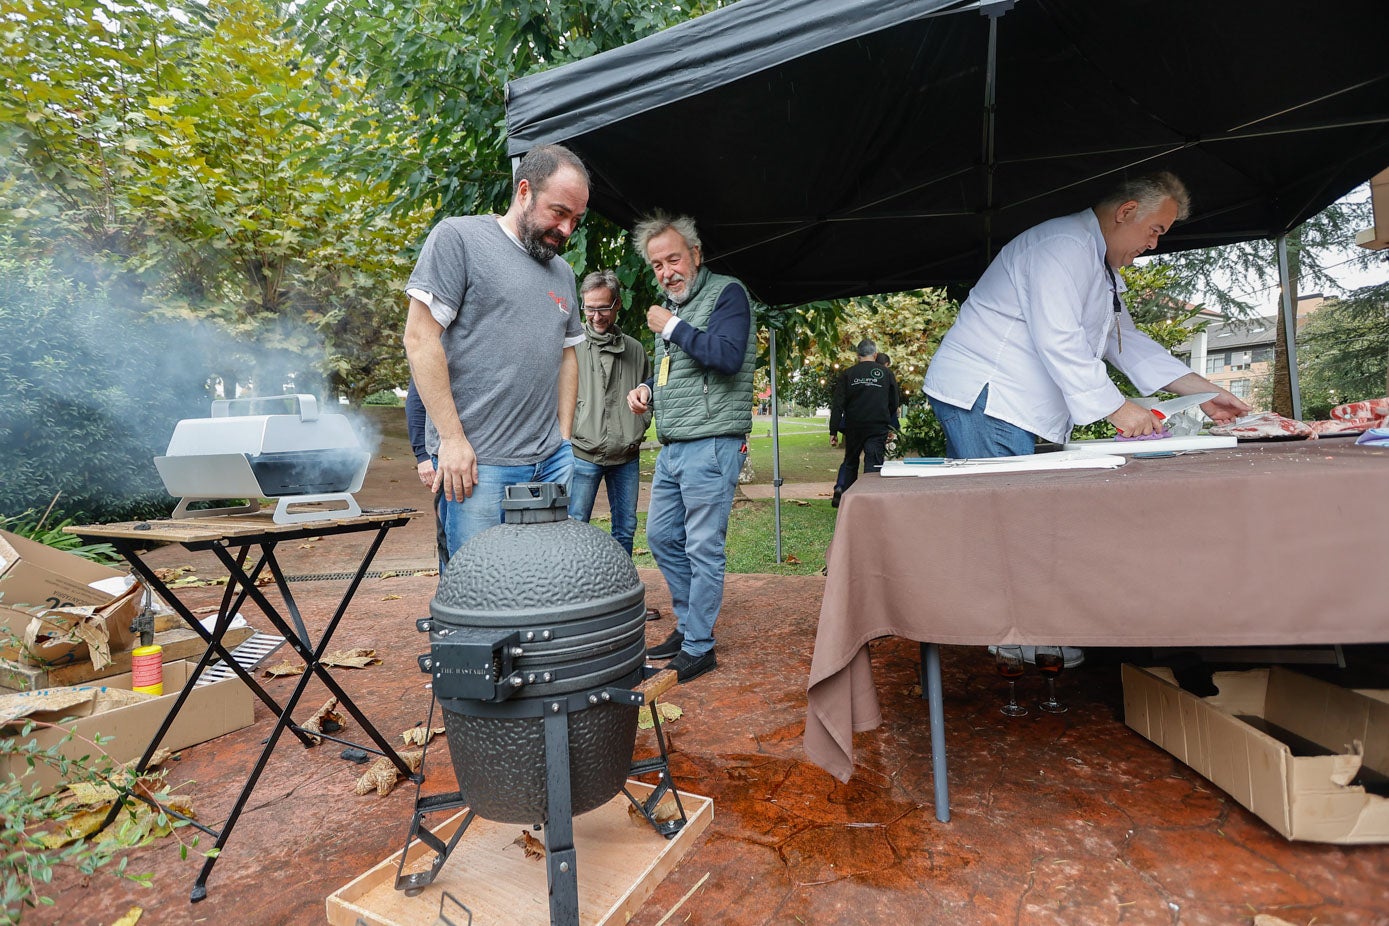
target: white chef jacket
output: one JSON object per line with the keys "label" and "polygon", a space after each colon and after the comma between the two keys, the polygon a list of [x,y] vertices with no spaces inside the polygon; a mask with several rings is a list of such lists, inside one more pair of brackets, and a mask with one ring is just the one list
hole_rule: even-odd
{"label": "white chef jacket", "polygon": [[[1073,426],[1094,422],[1116,411],[1125,399],[1107,375],[1104,359],[1116,365],[1144,395],[1160,390],[1191,370],[1136,328],[1126,308],[1116,315],[1109,275],[1104,271],[1106,247],[1096,215],[1090,209],[1039,224],[1008,243],[994,259],[962,305],[959,316],[931,360],[923,388],[933,398],[961,408],[971,408],[985,385],[989,387],[985,413],[1052,441],[1066,441]],[[1113,274],[1119,294],[1126,289],[1121,275]],[[1122,325],[1122,350],[1115,330]]]}

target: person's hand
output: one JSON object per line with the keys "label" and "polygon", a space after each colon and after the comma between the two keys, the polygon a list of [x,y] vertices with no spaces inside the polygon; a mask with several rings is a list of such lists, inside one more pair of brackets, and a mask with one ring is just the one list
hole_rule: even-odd
{"label": "person's hand", "polygon": [[647,318],[649,327],[655,334],[660,335],[662,334],[666,325],[675,314],[661,306],[653,305],[648,308]]}
{"label": "person's hand", "polygon": [[1248,414],[1252,411],[1251,407],[1227,390],[1220,389],[1218,396],[1199,406],[1206,415],[1219,424],[1225,424],[1233,421],[1237,418]]}
{"label": "person's hand", "polygon": [[643,383],[631,390],[627,395],[627,401],[629,408],[634,414],[641,415],[645,414],[650,407],[651,395],[650,388]]}
{"label": "person's hand", "polygon": [[478,480],[478,471],[476,457],[471,445],[465,437],[442,439],[438,454],[438,468],[431,489],[436,492],[443,491],[445,499],[459,503],[471,495]]}
{"label": "person's hand", "polygon": [[1121,406],[1105,419],[1115,426],[1116,430],[1125,437],[1139,437],[1153,433],[1161,427],[1159,419],[1148,410],[1126,399]]}
{"label": "person's hand", "polygon": [[838,446],[838,435],[832,432],[830,440],[830,445],[832,448]]}
{"label": "person's hand", "polygon": [[417,464],[417,473],[423,485],[427,487],[432,487],[434,482],[436,473],[433,462],[429,459],[425,459]]}

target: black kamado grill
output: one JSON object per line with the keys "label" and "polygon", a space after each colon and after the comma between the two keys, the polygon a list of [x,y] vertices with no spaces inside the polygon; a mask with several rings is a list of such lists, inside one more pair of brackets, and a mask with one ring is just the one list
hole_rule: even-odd
{"label": "black kamado grill", "polygon": [[[410,892],[430,883],[474,815],[499,822],[544,826],[553,923],[579,922],[571,817],[598,808],[623,791],[659,832],[671,837],[685,824],[684,812],[668,824],[657,824],[651,813],[669,788],[664,741],[656,718],[660,758],[632,763],[639,708],[646,701],[638,687],[645,677],[645,590],[627,552],[608,533],[568,517],[567,487],[549,482],[509,486],[502,505],[505,521],[465,543],[450,559],[421,630],[429,631],[430,651],[419,663],[433,678],[433,695],[441,704],[458,793],[419,798],[407,845],[417,837],[438,853],[431,870],[408,876],[398,874],[396,888]],[[465,805],[471,812],[447,846],[419,825],[425,813]],[[628,776],[660,772],[658,788],[643,802],[624,789]]]}

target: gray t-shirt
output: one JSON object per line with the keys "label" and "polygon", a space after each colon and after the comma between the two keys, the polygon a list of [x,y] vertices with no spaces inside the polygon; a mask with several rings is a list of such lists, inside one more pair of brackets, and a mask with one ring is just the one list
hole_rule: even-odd
{"label": "gray t-shirt", "polygon": [[[544,263],[528,255],[503,231],[496,216],[467,216],[444,219],[430,232],[406,288],[423,290],[458,311],[441,336],[455,402],[466,435],[480,463],[491,465],[524,465],[540,462],[556,451],[561,440],[558,424],[558,375],[565,341],[583,337],[573,270],[559,255]],[[439,434],[431,420],[427,428],[427,450],[438,453]]]}

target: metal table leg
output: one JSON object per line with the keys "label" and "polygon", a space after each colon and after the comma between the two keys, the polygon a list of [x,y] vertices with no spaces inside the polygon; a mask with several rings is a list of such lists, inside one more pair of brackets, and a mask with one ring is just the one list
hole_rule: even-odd
{"label": "metal table leg", "polygon": [[922,696],[928,699],[934,792],[937,821],[949,823],[950,817],[947,761],[944,728],[943,692],[941,674],[939,644],[922,642],[921,647],[922,685]]}

